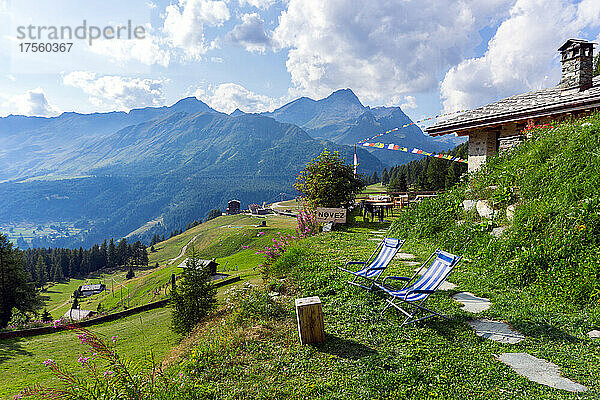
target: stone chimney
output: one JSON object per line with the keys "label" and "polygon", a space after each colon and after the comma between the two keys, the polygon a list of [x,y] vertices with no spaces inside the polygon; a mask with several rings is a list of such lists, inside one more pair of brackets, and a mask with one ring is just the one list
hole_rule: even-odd
{"label": "stone chimney", "polygon": [[562,75],[560,85],[563,90],[576,89],[582,91],[586,90],[592,86],[593,68],[593,47],[595,43],[580,39],[569,39],[557,50],[561,52]]}

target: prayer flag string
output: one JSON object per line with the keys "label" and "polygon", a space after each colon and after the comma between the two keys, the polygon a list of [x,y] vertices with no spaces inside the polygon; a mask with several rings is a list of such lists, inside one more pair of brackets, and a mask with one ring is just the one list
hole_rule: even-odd
{"label": "prayer flag string", "polygon": [[389,150],[402,151],[409,153],[418,154],[432,157],[437,158],[445,159],[451,161],[459,162],[464,163],[468,163],[468,161],[460,158],[445,154],[437,154],[429,152],[416,148],[412,148],[402,147],[396,144],[388,144],[380,143],[366,142],[361,144],[361,146],[366,147],[370,147]]}
{"label": "prayer flag string", "polygon": [[393,128],[384,132],[378,134],[374,136],[362,140],[356,143],[360,145],[365,142],[370,141],[381,136],[398,131],[401,129],[408,127],[412,125],[416,125],[426,121],[438,118],[452,115],[464,112],[469,110],[461,110],[451,113],[441,114],[426,118],[406,124],[402,126]]}

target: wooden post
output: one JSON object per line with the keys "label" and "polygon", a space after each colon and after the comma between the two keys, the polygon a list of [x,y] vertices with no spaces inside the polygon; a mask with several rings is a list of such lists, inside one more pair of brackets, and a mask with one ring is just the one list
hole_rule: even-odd
{"label": "wooden post", "polygon": [[318,296],[301,298],[295,300],[296,314],[297,314],[298,330],[301,344],[315,343],[322,342],[325,340],[322,306],[321,302]]}

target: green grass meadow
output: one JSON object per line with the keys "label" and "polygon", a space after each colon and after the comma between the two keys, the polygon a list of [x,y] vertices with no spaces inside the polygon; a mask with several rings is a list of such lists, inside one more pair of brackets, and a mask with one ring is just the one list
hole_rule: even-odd
{"label": "green grass meadow", "polygon": [[[57,380],[41,362],[49,358],[54,360],[61,365],[69,365],[73,371],[82,370],[77,361],[79,354],[86,350],[75,334],[68,332],[5,340],[0,340],[0,399],[12,399],[15,394],[25,387],[36,383],[47,385],[58,384]],[[171,308],[162,308],[149,311],[114,321],[90,327],[91,331],[109,338],[114,335],[118,336],[116,348],[119,353],[133,360],[149,357],[151,351],[156,359],[160,361],[181,339],[169,329]]]}

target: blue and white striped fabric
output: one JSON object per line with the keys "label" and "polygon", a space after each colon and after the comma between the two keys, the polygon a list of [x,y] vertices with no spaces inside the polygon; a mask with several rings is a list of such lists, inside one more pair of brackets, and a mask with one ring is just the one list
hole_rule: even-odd
{"label": "blue and white striped fabric", "polygon": [[406,301],[411,302],[418,301],[425,298],[430,294],[424,293],[410,293],[411,291],[418,290],[435,290],[444,281],[451,271],[456,263],[458,257],[452,254],[439,250],[437,256],[433,262],[423,275],[415,282],[405,289],[399,290],[393,290],[380,285],[376,285],[387,293],[394,297],[400,298]]}
{"label": "blue and white striped fabric", "polygon": [[381,249],[374,260],[367,266],[361,270],[354,273],[355,275],[374,280],[378,276],[386,269],[389,263],[399,249],[402,242],[398,239],[392,238],[385,238]]}

